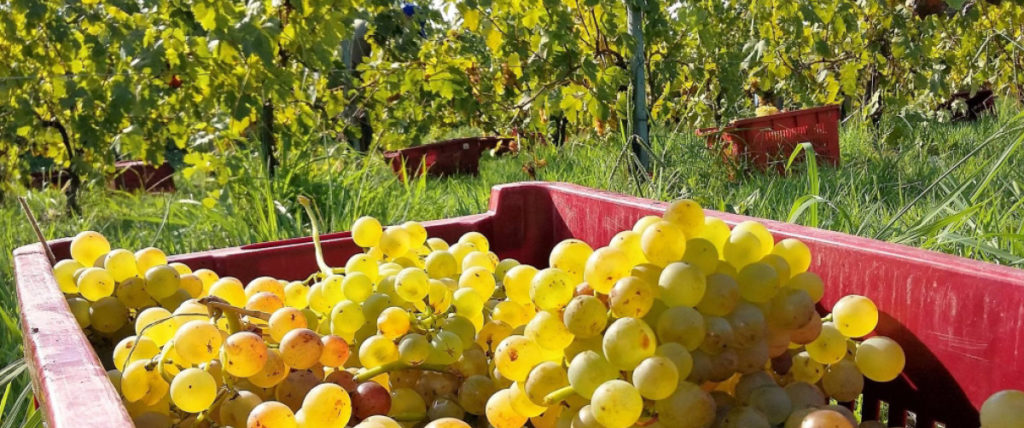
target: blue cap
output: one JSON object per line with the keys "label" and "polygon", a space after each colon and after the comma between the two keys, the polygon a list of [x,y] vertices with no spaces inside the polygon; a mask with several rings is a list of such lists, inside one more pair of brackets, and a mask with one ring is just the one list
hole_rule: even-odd
{"label": "blue cap", "polygon": [[404,3],[402,7],[402,10],[405,15],[409,17],[413,16],[416,10],[416,6],[414,4],[408,3]]}

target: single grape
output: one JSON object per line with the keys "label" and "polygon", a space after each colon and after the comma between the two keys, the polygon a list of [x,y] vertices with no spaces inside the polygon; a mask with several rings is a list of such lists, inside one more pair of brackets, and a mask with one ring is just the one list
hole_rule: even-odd
{"label": "single grape", "polygon": [[872,332],[877,325],[879,316],[877,307],[869,298],[857,295],[848,295],[837,301],[832,310],[833,320],[835,326],[844,336],[854,338],[862,337]]}
{"label": "single grape", "polygon": [[430,353],[425,362],[429,364],[448,365],[456,362],[462,353],[463,345],[459,336],[455,333],[446,330],[442,330],[434,334],[430,342]]}
{"label": "single grape", "polygon": [[583,241],[575,239],[567,239],[556,245],[552,250],[549,257],[549,267],[557,269],[568,274],[574,284],[578,283],[583,281],[586,264],[593,251],[591,247]]}
{"label": "single grape", "polygon": [[567,329],[573,334],[578,337],[594,337],[600,335],[606,326],[608,317],[607,313],[608,309],[598,298],[592,296],[582,295],[572,298],[566,307],[563,316],[563,322]]}
{"label": "single grape", "polygon": [[213,377],[205,371],[197,368],[189,368],[176,375],[170,385],[171,398],[175,406],[188,413],[197,413],[205,410],[210,407],[217,395],[217,385]]}
{"label": "single grape", "polygon": [[611,364],[621,370],[632,370],[644,359],[653,355],[657,345],[656,336],[649,326],[641,320],[636,318],[621,318],[611,324],[603,337],[602,347],[605,355]]}
{"label": "single grape", "polygon": [[409,233],[400,227],[387,227],[381,235],[378,246],[382,252],[383,260],[387,261],[391,261],[406,254],[411,247],[411,237]]}
{"label": "single grape", "polygon": [[770,428],[772,426],[764,415],[753,407],[745,406],[740,406],[728,409],[718,426],[721,428]]}
{"label": "single grape", "polygon": [[253,408],[247,419],[247,428],[297,428],[297,423],[293,411],[287,406],[279,402],[271,401],[261,403]]}
{"label": "single grape", "polygon": [[482,299],[487,300],[494,294],[496,287],[493,274],[488,270],[479,266],[469,267],[464,266],[464,269],[460,275],[458,284],[459,288],[468,288],[474,290]]}
{"label": "single grape", "polygon": [[428,255],[425,261],[425,269],[429,277],[436,279],[454,277],[458,272],[458,263],[453,255],[449,251],[443,250],[435,250]]}
{"label": "single grape", "polygon": [[493,320],[502,322],[514,328],[524,325],[530,321],[532,312],[523,305],[514,301],[509,300],[505,300],[498,303],[493,310],[491,316]]}
{"label": "single grape", "polygon": [[402,361],[410,364],[417,365],[422,363],[427,360],[432,350],[431,345],[425,336],[415,333],[410,333],[403,337],[398,345],[399,356]]}
{"label": "single grape", "polygon": [[604,383],[595,390],[591,400],[591,410],[596,421],[607,428],[626,428],[635,424],[643,412],[643,399],[635,387],[630,383],[620,380],[611,380]]}
{"label": "single grape", "polygon": [[545,361],[533,368],[527,378],[523,385],[526,393],[530,401],[535,404],[541,405],[545,404],[545,397],[556,390],[569,385],[567,373],[561,364],[549,361]]}
{"label": "single grape", "polygon": [[[248,300],[245,306],[245,309],[271,314],[277,310],[284,307],[284,300],[271,292],[260,292],[251,296]],[[264,325],[266,322],[258,318],[250,317],[248,322]]]}
{"label": "single grape", "polygon": [[811,357],[807,351],[802,351],[792,356],[792,364],[790,372],[795,380],[811,384],[815,384],[821,379],[825,372],[825,366]]}
{"label": "single grape", "polygon": [[463,345],[463,349],[467,349],[475,343],[476,329],[471,321],[464,317],[456,315],[451,315],[443,321],[442,328],[447,331],[454,333],[459,337]]}
{"label": "single grape", "polygon": [[111,248],[109,243],[105,237],[99,233],[92,231],[83,231],[76,235],[72,240],[70,247],[71,258],[83,266],[93,266],[96,260],[100,257],[110,252]]}
{"label": "single grape", "polygon": [[621,318],[628,317],[641,318],[647,314],[653,304],[655,291],[652,285],[639,277],[632,276],[628,276],[618,280],[610,291],[608,298],[613,316]]}
{"label": "single grape", "polygon": [[679,380],[679,373],[675,363],[667,357],[654,356],[645,359],[632,371],[632,381],[640,395],[647,399],[654,400],[658,400],[666,398],[674,392]]}
{"label": "single grape", "polygon": [[486,404],[485,411],[487,420],[495,428],[516,428],[524,426],[528,418],[516,412],[512,406],[511,390],[507,389],[502,389],[491,395]]}
{"label": "single grape", "polygon": [[659,292],[659,297],[668,307],[679,306],[694,307],[700,302],[706,292],[706,281],[705,274],[696,267],[684,262],[676,262],[667,265],[661,273],[658,284]]}
{"label": "single grape", "polygon": [[567,273],[557,268],[548,268],[540,271],[532,278],[530,288],[530,295],[531,299],[540,310],[558,310],[564,307],[573,297],[575,283]]}
{"label": "single grape", "polygon": [[826,397],[818,387],[812,384],[804,382],[794,382],[785,386],[784,390],[789,397],[794,411],[805,408],[815,408],[825,406],[827,403]]}
{"label": "single grape", "polygon": [[178,329],[174,337],[175,351],[187,364],[196,365],[208,362],[217,356],[223,341],[222,332],[214,325],[204,320],[193,320],[185,323]]}
{"label": "single grape", "polygon": [[500,262],[496,265],[492,276],[494,277],[496,283],[500,283],[505,277],[509,271],[516,267],[520,265],[520,262],[514,259],[507,258],[499,261]]}
{"label": "single grape", "polygon": [[354,273],[360,273],[367,276],[370,279],[371,283],[375,283],[379,280],[378,259],[376,259],[370,254],[355,254],[346,261],[345,269],[346,275],[350,275]]}
{"label": "single grape", "polygon": [[393,340],[406,334],[409,330],[410,326],[410,314],[401,308],[395,307],[390,307],[381,312],[376,321],[377,328],[381,334]]}
{"label": "single grape", "polygon": [[887,382],[896,378],[903,370],[906,360],[905,354],[901,346],[890,338],[882,336],[876,336],[867,339],[858,345],[856,352],[855,361],[858,368],[867,378],[877,382]]}
{"label": "single grape", "polygon": [[[433,420],[423,428],[471,428],[471,425],[461,420],[460,417],[440,417]],[[447,402],[451,400],[444,399],[444,401],[435,400],[435,404],[430,408],[433,410],[438,407],[442,407],[439,403]],[[428,416],[432,412],[428,411]]]}
{"label": "single grape", "polygon": [[458,402],[466,412],[476,415],[483,415],[485,411],[485,407],[488,399],[497,389],[493,380],[487,376],[481,375],[475,375],[467,378],[460,387],[458,393]]}
{"label": "single grape", "polygon": [[660,221],[645,228],[641,237],[641,247],[645,255],[650,262],[658,266],[664,267],[674,262],[681,260],[686,251],[686,238],[683,232],[679,227],[672,223],[667,221]]}
{"label": "single grape", "polygon": [[811,263],[811,254],[809,249],[804,243],[797,239],[793,238],[788,238],[782,240],[775,244],[771,253],[781,256],[789,264],[792,274],[797,274],[807,271]]}
{"label": "single grape", "polygon": [[617,248],[625,253],[631,266],[648,263],[648,259],[644,253],[641,245],[642,237],[640,233],[629,230],[620,232],[613,237],[609,243],[609,247]]}
{"label": "single grape", "polygon": [[602,356],[598,353],[593,351],[585,351],[576,355],[572,360],[568,368],[567,374],[569,382],[577,394],[589,400],[597,388],[606,381],[612,380],[617,378],[619,374],[617,369]]}
{"label": "single grape", "polygon": [[113,278],[105,269],[95,267],[91,267],[85,269],[78,277],[77,283],[78,291],[85,299],[95,302],[101,299],[112,295],[115,288],[115,282]]}
{"label": "single grape", "polygon": [[399,356],[397,346],[391,340],[384,336],[380,335],[374,335],[361,343],[359,350],[359,360],[365,368],[369,369],[389,363],[398,360]]}
{"label": "single grape", "polygon": [[684,381],[679,384],[675,392],[667,398],[655,402],[654,408],[658,415],[660,423],[666,426],[677,428],[693,428],[710,426],[715,418],[715,403],[709,394],[693,383]]}
{"label": "single grape", "polygon": [[397,276],[395,280],[395,291],[401,298],[407,301],[420,301],[427,296],[429,289],[429,278],[426,273],[420,268],[409,267],[402,270]]}
{"label": "single grape", "polygon": [[176,319],[171,317],[173,315],[164,308],[154,307],[145,310],[136,316],[135,327],[135,331],[137,335],[148,337],[154,341],[158,346],[162,346],[173,338],[178,325]]}
{"label": "single grape", "polygon": [[299,328],[290,331],[283,337],[280,343],[280,349],[283,360],[289,367],[302,370],[310,368],[317,364],[320,360],[323,349],[323,344],[319,335],[315,332],[306,328]]}
{"label": "single grape", "polygon": [[987,398],[982,405],[980,411],[980,420],[982,428],[1010,428],[1019,427],[1020,422],[1024,419],[1024,392],[1017,390],[1004,390],[996,393]]}
{"label": "single grape", "polygon": [[506,297],[510,300],[522,304],[532,304],[530,297],[531,284],[533,277],[539,272],[535,267],[528,265],[520,265],[510,269],[505,275],[502,281]]}
{"label": "single grape", "polygon": [[74,278],[74,273],[83,267],[83,265],[77,261],[72,259],[64,259],[57,263],[53,268],[53,274],[60,290],[66,294],[77,294],[79,291],[78,287]]}
{"label": "single grape", "polygon": [[850,359],[843,359],[836,363],[829,365],[821,381],[825,393],[835,400],[842,402],[850,402],[857,399],[863,389],[864,383],[864,378],[858,369],[854,361]]}
{"label": "single grape", "polygon": [[737,279],[740,294],[745,300],[755,303],[768,303],[775,296],[779,289],[779,277],[777,272],[767,263],[756,262],[744,265],[738,273]]}
{"label": "single grape", "polygon": [[764,415],[771,424],[776,425],[784,423],[792,410],[792,403],[788,395],[783,388],[775,385],[770,385],[753,390],[748,400],[750,406],[756,409]]}
{"label": "single grape", "polygon": [[114,297],[108,296],[99,299],[91,304],[89,313],[90,323],[93,329],[101,333],[112,334],[116,332],[127,324],[129,316],[128,308],[120,301]]}
{"label": "single grape", "polygon": [[769,316],[768,321],[773,327],[785,330],[795,330],[807,324],[812,318],[817,316],[814,303],[810,296],[803,290],[785,288],[780,290],[770,302]]}
{"label": "single grape", "polygon": [[119,371],[123,372],[129,363],[140,360],[149,360],[159,354],[160,350],[159,346],[153,341],[147,337],[129,336],[120,341],[114,348],[113,353],[113,359],[114,367]]}
{"label": "single grape", "polygon": [[89,310],[91,306],[91,302],[79,297],[72,297],[67,299],[67,304],[80,328],[84,329],[89,327],[91,322]]}
{"label": "single grape", "polygon": [[714,273],[706,277],[706,287],[704,295],[696,307],[702,314],[723,317],[729,314],[733,311],[740,300],[739,287],[735,279],[727,275],[718,273]]}
{"label": "single grape", "polygon": [[154,300],[145,290],[145,280],[136,277],[127,279],[116,287],[115,291],[115,295],[123,304],[132,309],[140,309],[156,305],[157,304]]}
{"label": "single grape", "polygon": [[799,327],[791,332],[790,339],[794,344],[804,345],[808,344],[815,340],[820,334],[823,323],[818,313],[815,311],[807,323]]}
{"label": "single grape", "polygon": [[682,257],[682,261],[697,267],[703,272],[715,272],[719,264],[719,255],[718,250],[712,242],[702,238],[692,238],[687,241],[686,247],[686,251]]}
{"label": "single grape", "polygon": [[597,292],[603,294],[608,294],[616,282],[620,279],[628,275],[633,266],[629,261],[627,254],[623,251],[617,248],[611,247],[603,247],[590,254],[585,265],[583,279]]}
{"label": "single grape", "polygon": [[240,390],[235,395],[228,398],[221,404],[218,413],[220,418],[219,422],[226,426],[245,427],[248,416],[254,408],[263,401],[258,396],[250,391]]}
{"label": "single grape", "polygon": [[540,347],[534,340],[522,335],[511,335],[502,340],[495,350],[494,363],[497,369],[504,377],[513,381],[520,381],[525,380],[531,369],[541,361]]}
{"label": "single grape", "polygon": [[819,302],[823,296],[824,292],[824,285],[822,279],[816,274],[812,272],[803,272],[795,275],[787,281],[785,282],[784,287],[794,289],[800,289],[806,291],[815,303]]}
{"label": "single grape", "polygon": [[538,416],[544,412],[548,407],[532,402],[529,397],[522,382],[515,382],[508,388],[511,392],[510,397],[513,409],[519,414],[528,418]]}
{"label": "single grape", "polygon": [[483,269],[489,273],[493,280],[493,273],[496,267],[496,262],[490,257],[489,253],[478,251],[472,251],[464,256],[461,264],[463,272],[471,268],[478,268]]}
{"label": "single grape", "polygon": [[232,375],[240,377],[248,377],[260,371],[267,360],[267,347],[260,336],[250,332],[238,332],[229,336],[221,348],[221,358],[225,371]]}
{"label": "single grape", "polygon": [[706,333],[704,317],[693,308],[684,306],[677,306],[666,309],[658,319],[657,328],[657,336],[663,342],[676,342],[682,344],[687,350],[692,351],[698,349],[705,339]]}
{"label": "single grape", "polygon": [[353,403],[348,393],[340,386],[330,383],[325,383],[312,388],[303,399],[301,410],[304,414],[306,423],[310,426],[345,426],[353,413]]}
{"label": "single grape", "polygon": [[688,238],[694,237],[700,234],[703,230],[705,226],[705,218],[704,213],[700,205],[695,201],[688,199],[683,199],[671,203],[666,209],[663,215],[663,218],[679,227]]}
{"label": "single grape", "polygon": [[656,350],[655,355],[669,359],[676,367],[678,379],[687,379],[693,368],[693,358],[688,350],[681,344],[674,342],[668,342],[660,345]]}
{"label": "single grape", "polygon": [[838,362],[847,354],[847,338],[841,333],[833,322],[823,323],[821,332],[815,340],[805,346],[805,348],[811,358],[822,364],[833,364]]}
{"label": "single grape", "polygon": [[754,234],[746,230],[733,229],[728,238],[723,245],[722,254],[722,258],[733,267],[738,270],[749,264],[760,260],[765,254],[760,239]]}
{"label": "single grape", "polygon": [[268,349],[266,361],[261,369],[257,373],[246,378],[254,385],[261,388],[273,388],[286,379],[290,372],[290,368],[286,365],[279,349]]}
{"label": "single grape", "polygon": [[765,340],[761,340],[742,348],[736,348],[738,358],[737,365],[737,372],[742,373],[749,373],[764,369],[766,365],[771,359],[769,347]]}
{"label": "single grape", "polygon": [[329,314],[334,306],[341,303],[340,301],[334,304],[326,296],[323,289],[324,284],[321,281],[312,285],[309,289],[307,295],[307,306],[318,314]]}
{"label": "single grape", "polygon": [[322,382],[322,377],[321,377],[309,370],[297,370],[290,373],[273,388],[273,398],[282,403],[294,412],[300,410],[305,397],[311,390]]}
{"label": "single grape", "polygon": [[483,312],[485,301],[476,290],[468,288],[462,288],[454,291],[452,303],[456,310],[456,314],[469,318]]}
{"label": "single grape", "polygon": [[231,277],[222,277],[210,286],[209,294],[220,298],[226,301],[230,305],[238,307],[243,307],[247,300],[244,290],[243,284],[238,279]]}
{"label": "single grape", "polygon": [[377,219],[368,216],[364,216],[357,219],[351,226],[353,242],[360,247],[367,248],[376,246],[380,239],[383,231],[381,224]]}
{"label": "single grape", "polygon": [[833,409],[822,409],[807,413],[801,420],[797,426],[801,428],[856,428],[856,423],[842,413]]}
{"label": "single grape", "polygon": [[538,311],[530,321],[526,325],[524,332],[525,336],[533,340],[544,349],[560,351],[564,349],[572,342],[574,338],[573,334],[569,331],[563,323],[558,314],[548,311]]}
{"label": "single grape", "polygon": [[701,238],[713,243],[717,250],[718,254],[722,254],[725,242],[729,239],[730,229],[727,223],[720,219],[715,217],[705,217],[704,222],[704,227],[697,235],[689,238]]}
{"label": "single grape", "polygon": [[367,318],[362,307],[357,303],[347,300],[343,300],[333,307],[330,312],[331,328],[331,333],[336,335],[343,336],[350,335],[357,331],[365,323]]}

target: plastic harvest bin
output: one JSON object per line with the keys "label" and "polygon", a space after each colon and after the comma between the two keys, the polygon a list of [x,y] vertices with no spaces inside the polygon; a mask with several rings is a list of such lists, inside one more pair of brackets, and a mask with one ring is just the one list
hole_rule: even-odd
{"label": "plastic harvest bin", "polygon": [[840,159],[838,124],[840,110],[838,104],[814,108],[779,113],[771,115],[734,121],[722,128],[705,128],[697,131],[697,136],[708,136],[708,147],[714,147],[719,140],[724,146],[723,154],[727,161],[735,161],[738,156],[745,157],[755,166],[763,170],[773,166],[780,172],[784,172],[785,164],[799,142],[812,142],[817,159],[837,167]]}
{"label": "plastic harvest bin", "polygon": [[[877,333],[895,338],[908,353],[904,376],[884,385],[866,381],[863,409],[866,417],[875,419],[884,401],[892,426],[932,427],[936,420],[950,427],[978,427],[978,407],[992,393],[1006,388],[1024,389],[1024,271],[850,235],[771,221],[763,221],[778,240],[794,236],[809,245],[814,257],[810,270],[821,275],[827,287],[822,304],[827,309],[844,294],[863,294],[874,300],[881,312]],[[67,306],[39,243],[16,249],[14,261],[26,356],[35,390],[50,427],[129,427],[130,421],[95,354]],[[488,237],[496,254],[544,267],[551,247],[564,238],[579,238],[594,246],[604,246],[617,231],[628,228],[641,216],[661,213],[666,204],[567,184],[543,183],[520,183],[494,187],[488,213],[423,223],[431,235],[453,241],[467,231],[479,231]],[[284,279],[301,279],[317,269],[310,238],[298,238],[173,256],[171,260],[185,262],[194,269],[206,268],[247,281],[264,274]],[[358,250],[347,232],[324,235],[323,242],[328,263],[339,267]],[[58,258],[68,257],[68,238],[51,243]],[[742,216],[706,211],[732,224],[751,218]]]}
{"label": "plastic harvest bin", "polygon": [[449,140],[393,151],[386,152],[384,156],[389,162],[396,175],[407,177],[419,176],[424,167],[429,175],[436,176],[452,175],[461,173],[478,174],[480,155],[485,151],[495,147],[500,142],[512,142],[515,138],[503,137],[472,137]]}
{"label": "plastic harvest bin", "polygon": [[120,190],[131,191],[141,190],[148,192],[173,192],[175,188],[173,177],[174,170],[167,162],[157,166],[147,164],[141,161],[120,161],[115,163],[116,173],[110,180],[110,187]]}

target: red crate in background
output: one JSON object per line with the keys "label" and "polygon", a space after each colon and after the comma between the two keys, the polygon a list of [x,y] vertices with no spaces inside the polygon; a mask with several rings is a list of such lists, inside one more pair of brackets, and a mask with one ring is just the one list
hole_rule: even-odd
{"label": "red crate in background", "polygon": [[463,173],[468,174],[477,174],[479,170],[479,161],[483,152],[495,148],[498,144],[512,142],[515,138],[489,136],[487,137],[474,137],[454,139],[393,151],[385,152],[384,157],[389,161],[392,168],[398,177],[414,177],[419,175],[424,168],[430,176],[443,176]]}
{"label": "red crate in background", "polygon": [[[904,375],[885,385],[866,381],[862,410],[867,419],[876,419],[885,403],[891,426],[933,427],[936,421],[951,427],[978,427],[978,408],[989,395],[1003,389],[1024,389],[1024,271],[929,251],[813,228],[706,210],[732,225],[747,220],[761,220],[777,240],[794,237],[806,243],[814,255],[810,270],[821,275],[827,287],[821,306],[828,311],[841,296],[860,293],[875,301],[881,313],[877,333],[898,340],[908,355]],[[14,251],[14,267],[26,356],[34,386],[50,428],[131,427],[131,422],[98,358],[70,312],[41,246],[35,243]],[[604,246],[620,230],[629,229],[641,216],[662,214],[667,204],[568,184],[531,182],[494,187],[488,213],[423,222],[429,234],[452,242],[468,231],[479,231],[490,239],[492,249],[502,258],[509,257],[544,268],[551,248],[563,239],[578,238],[595,247]],[[317,269],[311,239],[307,237],[178,255],[170,258],[196,269],[209,268],[224,276],[235,276],[246,282],[263,274],[289,280],[302,279]],[[322,236],[327,263],[338,267],[359,250],[347,231]],[[69,257],[69,238],[51,242],[58,259]]]}
{"label": "red crate in background", "polygon": [[174,169],[166,162],[158,166],[149,164],[142,161],[119,161],[115,163],[116,173],[110,178],[109,186],[117,190],[134,191],[142,190],[148,192],[175,192],[175,185],[173,179]]}
{"label": "red crate in background", "polygon": [[773,167],[782,173],[791,154],[799,143],[810,142],[814,148],[816,158],[821,162],[836,166],[840,164],[840,152],[838,127],[840,110],[838,104],[814,108],[779,113],[766,116],[733,121],[723,128],[704,128],[696,132],[698,136],[707,136],[708,147],[712,148],[722,144],[723,154],[727,161],[734,162],[743,157],[750,161],[752,165],[763,170]]}

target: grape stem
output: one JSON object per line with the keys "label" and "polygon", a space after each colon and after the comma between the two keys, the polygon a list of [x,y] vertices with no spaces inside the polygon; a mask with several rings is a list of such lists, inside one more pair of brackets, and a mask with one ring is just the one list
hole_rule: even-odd
{"label": "grape stem", "polygon": [[396,361],[363,371],[355,376],[354,380],[359,383],[365,382],[381,374],[406,369],[418,369],[446,373],[448,372],[448,366],[427,364],[413,365],[400,361]]}
{"label": "grape stem", "polygon": [[[198,302],[207,306],[207,307],[219,310],[223,312],[235,314],[235,316],[242,315],[252,318],[258,318],[268,322],[271,314],[265,312],[245,309],[236,307],[229,304],[218,299],[211,299],[210,297],[206,297],[199,300]],[[228,317],[229,325],[231,322],[231,316]],[[238,330],[241,330],[240,324]]]}
{"label": "grape stem", "polygon": [[658,416],[654,416],[644,421],[639,421],[634,424],[634,426],[641,427],[649,426],[657,422],[658,420]]}
{"label": "grape stem", "polygon": [[317,218],[314,213],[310,204],[311,202],[309,198],[301,195],[298,198],[299,205],[302,205],[310,218],[310,221],[312,233],[312,238],[314,245],[317,264],[319,268],[325,277],[332,275],[334,271],[330,266],[326,264],[323,254],[323,251],[319,235]]}
{"label": "grape stem", "polygon": [[544,406],[551,406],[556,404],[568,398],[576,393],[572,386],[567,386],[556,390],[550,393],[544,397]]}
{"label": "grape stem", "polygon": [[156,356],[159,358],[157,362],[157,367],[158,371],[161,376],[168,384],[172,383],[174,377],[165,370],[164,363],[166,359],[167,354],[173,351],[174,341],[172,340],[167,343],[162,351]]}

